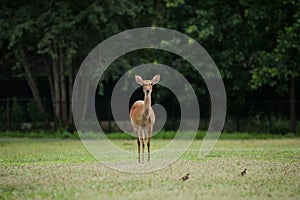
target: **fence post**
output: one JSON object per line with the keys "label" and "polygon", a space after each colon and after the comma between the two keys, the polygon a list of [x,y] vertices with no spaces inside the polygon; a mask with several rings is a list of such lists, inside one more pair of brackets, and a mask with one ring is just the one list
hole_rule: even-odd
{"label": "fence post", "polygon": [[239,132],[240,132],[240,121],[238,116],[234,117],[236,118],[236,131]]}
{"label": "fence post", "polygon": [[172,123],[171,127],[172,125],[171,130],[173,130],[175,131],[176,122],[175,111],[175,105],[173,102],[172,107]]}
{"label": "fence post", "polygon": [[6,101],[6,129],[9,130],[10,128],[10,115],[9,102],[9,98],[7,98]]}
{"label": "fence post", "polygon": [[111,121],[111,106],[108,100],[108,132],[111,133],[112,132]]}
{"label": "fence post", "polygon": [[272,118],[270,112],[268,116],[269,120],[269,132],[272,133]]}

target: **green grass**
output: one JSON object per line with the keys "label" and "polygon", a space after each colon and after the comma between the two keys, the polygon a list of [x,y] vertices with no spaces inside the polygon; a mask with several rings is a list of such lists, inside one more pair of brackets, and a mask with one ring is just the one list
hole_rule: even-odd
{"label": "green grass", "polygon": [[[63,139],[79,139],[78,133],[70,133],[66,131],[59,132],[47,132],[43,131],[35,132],[29,132],[8,131],[4,132],[0,132],[0,137],[11,138],[40,138]],[[237,132],[233,133],[222,133],[219,139],[227,139],[231,140],[240,139],[272,139],[293,138],[300,138],[299,134],[288,133],[284,134],[257,133],[253,132],[254,133],[242,133]],[[169,140],[174,138],[177,132],[171,131],[162,131],[153,136],[152,139],[164,139]],[[129,135],[124,133],[109,133],[105,135],[111,140],[115,140],[124,139],[128,140],[135,139],[135,137]],[[95,139],[99,136],[94,133],[85,133],[83,135],[85,139]],[[203,139],[207,133],[205,131],[198,131],[194,139]]]}
{"label": "green grass", "polygon": [[[198,152],[202,141],[196,140],[182,157],[169,167],[147,174],[136,174],[122,173],[111,169],[102,164],[91,156],[79,140],[43,139],[0,139],[0,199],[152,199],[277,199],[299,199],[300,195],[300,139],[295,139],[249,140],[219,140],[212,152],[204,159],[198,158]],[[120,147],[135,152],[136,144],[134,140],[116,140],[112,141]],[[152,141],[152,150],[159,149],[170,141],[157,139]],[[190,173],[190,179],[184,182],[178,179],[186,173]],[[244,177],[238,175],[245,168],[249,169]]]}

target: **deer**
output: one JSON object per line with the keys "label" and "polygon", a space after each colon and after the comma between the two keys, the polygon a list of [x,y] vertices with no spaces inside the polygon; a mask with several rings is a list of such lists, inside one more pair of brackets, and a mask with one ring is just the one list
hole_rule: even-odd
{"label": "deer", "polygon": [[135,82],[143,87],[144,97],[144,101],[140,100],[136,101],[132,106],[130,110],[130,118],[131,124],[136,135],[137,140],[138,152],[138,162],[141,163],[140,154],[140,146],[142,143],[142,163],[144,163],[144,156],[145,140],[147,140],[148,158],[148,162],[150,162],[150,142],[152,134],[154,123],[155,125],[155,114],[151,106],[151,97],[152,89],[153,85],[158,83],[160,80],[160,74],[153,76],[152,80],[143,80],[141,76],[137,75],[135,75]]}

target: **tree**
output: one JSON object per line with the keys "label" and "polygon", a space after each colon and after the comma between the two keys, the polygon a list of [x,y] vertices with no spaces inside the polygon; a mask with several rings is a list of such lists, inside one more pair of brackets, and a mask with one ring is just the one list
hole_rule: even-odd
{"label": "tree", "polygon": [[272,38],[274,40],[270,40],[271,45],[266,46],[267,48],[259,50],[256,67],[255,65],[252,72],[251,86],[254,90],[264,85],[268,85],[275,88],[278,93],[283,93],[289,90],[290,92],[290,131],[296,134],[296,126],[295,89],[295,80],[300,74],[300,61],[299,57],[300,51],[300,37],[299,33],[300,25],[300,2],[289,0],[281,2],[280,1],[273,5],[272,8],[268,8],[269,5],[264,5],[264,7],[254,7],[255,11],[264,12],[263,19],[254,24],[262,26],[261,22],[268,21],[268,23],[265,27],[273,33]]}
{"label": "tree", "polygon": [[39,90],[37,86],[36,80],[33,78],[32,73],[30,67],[29,59],[29,55],[27,54],[25,49],[30,49],[30,44],[31,46],[36,38],[31,35],[35,35],[37,30],[34,26],[34,23],[31,16],[35,14],[30,11],[30,8],[29,6],[16,7],[16,4],[12,3],[9,8],[4,6],[2,12],[3,18],[2,25],[5,27],[3,31],[5,35],[2,35],[2,41],[8,40],[8,49],[12,51],[16,59],[16,62],[14,68],[17,68],[24,72],[24,75],[32,92],[33,97],[37,103],[40,112],[42,113],[46,112],[40,96]]}
{"label": "tree", "polygon": [[[54,115],[57,119],[65,124],[72,123],[71,102],[72,90],[74,77],[81,60],[85,57],[90,50],[107,37],[124,30],[130,20],[136,18],[139,7],[133,2],[126,1],[120,2],[102,1],[101,3],[90,1],[74,4],[68,1],[53,1],[49,2],[45,1],[23,2],[22,4],[6,1],[1,10],[0,14],[4,16],[0,23],[3,28],[0,38],[1,45],[5,45],[5,41],[8,41],[8,49],[15,54],[10,56],[12,60],[16,58],[15,68],[20,71],[20,75],[25,77],[39,106],[41,113],[45,110],[42,103],[38,86],[35,77],[36,70],[44,76],[48,77],[52,100]],[[124,14],[131,18],[125,21]],[[109,75],[103,79],[110,79]],[[131,6],[131,10],[126,8]],[[119,22],[124,20],[124,24]],[[82,95],[83,98],[88,95]],[[107,20],[113,18],[115,20]],[[74,62],[77,62],[77,67]]]}
{"label": "tree", "polygon": [[[213,0],[209,1],[162,0],[150,1],[121,1],[117,2],[108,0],[98,1],[91,0],[74,3],[70,1],[57,0],[53,1],[33,1],[29,0],[21,2],[4,1],[0,9],[0,40],[1,54],[0,63],[2,68],[10,69],[13,73],[26,79],[39,108],[40,112],[44,112],[45,108],[41,99],[42,92],[37,78],[48,78],[51,96],[53,116],[65,125],[72,123],[71,101],[73,82],[78,68],[85,57],[94,47],[107,38],[122,31],[137,27],[154,26],[169,28],[186,34],[200,43],[209,53],[217,65],[225,83],[228,100],[228,114],[236,117],[237,125],[241,115],[250,113],[249,109],[244,105],[252,94],[258,94],[260,89],[266,86],[277,89],[278,94],[285,95],[290,90],[291,131],[295,133],[295,81],[299,76],[299,2],[291,0],[269,2],[240,0],[235,2]],[[171,66],[182,73],[191,82],[200,100],[205,102],[205,107],[209,107],[210,99],[204,83],[197,72],[183,59],[171,53],[147,49],[128,53],[117,60],[106,70],[99,84],[99,93],[104,95],[103,85],[108,84],[110,89],[121,75],[133,66],[144,63],[163,63]],[[155,95],[160,102],[169,102],[170,95],[161,88]],[[85,85],[85,92],[89,93],[89,85]],[[87,108],[83,105],[83,117]],[[84,98],[89,95],[82,95],[76,98]]]}

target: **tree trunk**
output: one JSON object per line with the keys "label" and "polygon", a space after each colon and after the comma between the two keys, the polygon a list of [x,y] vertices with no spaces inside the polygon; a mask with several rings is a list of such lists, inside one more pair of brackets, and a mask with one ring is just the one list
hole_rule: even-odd
{"label": "tree trunk", "polygon": [[23,62],[23,67],[25,72],[25,76],[32,93],[34,99],[37,103],[39,111],[42,113],[46,112],[45,111],[44,106],[41,99],[38,88],[30,70],[28,61],[24,51],[23,47],[20,47],[20,51]]}
{"label": "tree trunk", "polygon": [[83,101],[82,114],[82,121],[86,120],[86,116],[89,104],[89,98],[88,100],[89,94],[89,90],[90,82],[88,81],[86,81],[84,87],[84,91],[83,89],[84,94],[82,96],[83,100],[82,103]]}
{"label": "tree trunk", "polygon": [[[54,98],[53,102],[54,104],[54,111],[55,117],[59,120],[61,120],[61,106],[60,98],[61,100],[60,93],[60,89],[59,74],[58,63],[58,59],[56,58],[52,58],[52,66],[53,72],[54,90]],[[57,47],[54,41],[53,46],[53,48],[56,53],[57,51]]]}
{"label": "tree trunk", "polygon": [[65,125],[68,123],[67,103],[66,86],[65,81],[64,60],[63,62],[64,54],[63,49],[61,46],[59,49],[59,68],[60,82],[61,100],[61,112],[62,120]]}
{"label": "tree trunk", "polygon": [[53,112],[55,109],[55,102],[54,104],[55,99],[54,90],[54,86],[53,75],[52,70],[49,63],[48,63],[46,58],[44,56],[44,64],[45,66],[47,71],[49,84],[50,88],[51,97]]}
{"label": "tree trunk", "polygon": [[69,119],[69,124],[72,124],[73,122],[72,107],[72,97],[73,81],[73,68],[72,64],[74,63],[70,62],[70,66],[68,68],[68,73],[69,77],[68,81],[69,85],[69,115],[68,119],[69,117],[68,121]]}
{"label": "tree trunk", "polygon": [[292,133],[296,133],[296,104],[295,87],[295,78],[291,78],[290,83],[290,130]]}

